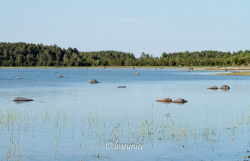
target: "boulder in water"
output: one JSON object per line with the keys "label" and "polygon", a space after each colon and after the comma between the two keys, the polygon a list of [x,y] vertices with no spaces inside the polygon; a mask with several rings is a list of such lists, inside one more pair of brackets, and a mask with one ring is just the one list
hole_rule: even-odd
{"label": "boulder in water", "polygon": [[231,88],[227,85],[223,85],[220,89],[225,90],[229,90]]}
{"label": "boulder in water", "polygon": [[56,77],[58,78],[63,78],[64,76],[63,75],[59,75],[59,76]]}
{"label": "boulder in water", "polygon": [[92,79],[88,81],[90,82],[88,83],[93,84],[100,83],[98,80]]}
{"label": "boulder in water", "polygon": [[219,89],[217,86],[213,86],[211,87],[207,88],[209,89],[215,90]]}
{"label": "boulder in water", "polygon": [[126,86],[119,86],[116,88],[126,88]]}
{"label": "boulder in water", "polygon": [[12,101],[17,102],[26,102],[33,101],[33,99],[26,98],[22,97],[17,97]]}
{"label": "boulder in water", "polygon": [[182,104],[187,103],[185,102],[189,102],[187,101],[186,100],[182,98],[179,98],[175,100],[174,99],[173,103]]}
{"label": "boulder in water", "polygon": [[156,102],[160,102],[171,103],[172,101],[172,99],[170,98],[166,98],[162,99],[156,100]]}

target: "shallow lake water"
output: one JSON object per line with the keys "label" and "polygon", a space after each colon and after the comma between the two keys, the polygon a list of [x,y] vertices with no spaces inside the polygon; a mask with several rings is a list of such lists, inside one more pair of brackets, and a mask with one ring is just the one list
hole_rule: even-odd
{"label": "shallow lake water", "polygon": [[[0,160],[16,161],[26,161],[30,160],[37,161],[53,160],[64,161],[91,161],[95,160],[110,161],[131,161],[202,160],[247,160],[250,153],[250,76],[218,76],[213,74],[216,72],[181,71],[177,69],[143,68],[138,69],[108,68],[56,68],[28,69],[0,69]],[[185,104],[168,104],[156,102],[155,100],[168,97],[175,99],[180,97],[189,101]],[[129,144],[144,145],[141,149],[116,149],[117,143],[121,145]],[[207,88],[214,85],[221,86],[225,84],[230,85],[231,89],[227,91],[217,90],[208,90]],[[11,100],[18,96],[32,98],[34,102],[15,103]],[[89,84],[88,80],[93,78],[99,80],[100,84]],[[128,88],[116,88],[123,84]],[[65,78],[56,78],[61,74]],[[141,75],[132,74],[136,72]]]}

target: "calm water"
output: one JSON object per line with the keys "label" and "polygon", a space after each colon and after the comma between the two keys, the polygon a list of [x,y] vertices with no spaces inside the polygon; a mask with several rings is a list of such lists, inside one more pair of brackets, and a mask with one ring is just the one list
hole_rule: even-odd
{"label": "calm water", "polygon": [[[250,76],[217,76],[212,74],[215,72],[197,72],[179,71],[175,69],[65,69],[47,68],[49,69],[0,69],[0,160],[37,161],[51,160],[66,161],[94,160],[111,161],[121,161],[134,160],[138,161],[195,160],[247,160],[250,148]],[[117,139],[121,143],[134,143],[143,144],[143,149],[126,150],[122,149],[118,150],[113,147],[106,149],[106,143],[110,142],[114,143]],[[159,103],[154,100],[168,97],[175,99],[181,97],[189,101],[185,105]],[[229,91],[213,91],[206,89],[214,85],[221,86],[226,83],[232,87]],[[33,102],[17,104],[12,101],[17,96],[32,98]],[[88,84],[88,80],[93,78],[98,80],[102,83],[92,85]],[[120,85],[127,85],[125,89],[116,88]],[[64,75],[63,79],[58,79],[57,75]],[[133,75],[137,71],[141,75]],[[23,78],[17,81],[16,77]]]}

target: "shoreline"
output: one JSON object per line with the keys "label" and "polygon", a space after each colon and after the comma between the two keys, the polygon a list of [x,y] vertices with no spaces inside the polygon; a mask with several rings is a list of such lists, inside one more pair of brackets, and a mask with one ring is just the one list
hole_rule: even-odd
{"label": "shoreline", "polygon": [[188,66],[27,66],[13,67],[9,67],[5,66],[7,67],[0,67],[0,69],[40,69],[45,68],[43,69],[49,68],[53,69],[54,68],[66,68],[70,69],[79,68],[105,68],[109,69],[114,68],[112,69],[119,68],[130,68],[134,69],[139,68],[157,68],[164,69],[162,68],[169,69],[178,69],[181,71],[222,71],[231,72],[229,71],[235,72],[240,71],[244,72],[245,71],[249,71],[250,73],[250,66],[230,66],[226,67],[210,66],[192,66],[194,67]]}
{"label": "shoreline", "polygon": [[237,72],[223,73],[218,73],[215,75],[226,76],[250,76],[250,72],[248,71],[242,71],[244,72],[240,71],[235,71]]}
{"label": "shoreline", "polygon": [[250,71],[250,66],[236,66],[220,67],[215,66],[213,67],[207,67],[203,66],[205,67],[183,67],[183,69],[187,69],[184,71],[223,71],[228,72],[233,71],[231,72],[244,71]]}
{"label": "shoreline", "polygon": [[29,68],[33,69],[32,68],[36,69],[37,67],[37,69],[46,68],[136,68],[134,69],[139,68],[180,68],[178,67],[161,66],[29,66],[31,67],[27,66],[21,66],[19,67],[0,67],[0,69],[24,69]]}

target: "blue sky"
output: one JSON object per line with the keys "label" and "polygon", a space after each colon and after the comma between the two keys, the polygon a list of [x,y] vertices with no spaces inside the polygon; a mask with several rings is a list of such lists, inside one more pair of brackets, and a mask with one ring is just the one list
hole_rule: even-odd
{"label": "blue sky", "polygon": [[122,0],[29,0],[0,0],[1,9],[0,12],[0,41],[5,42],[24,42],[50,44],[56,44],[61,47],[65,48],[70,47],[75,47],[82,51],[113,50],[132,52],[137,56],[144,52],[158,56],[165,52],[207,50],[235,51],[240,50],[250,49],[250,0]]}

